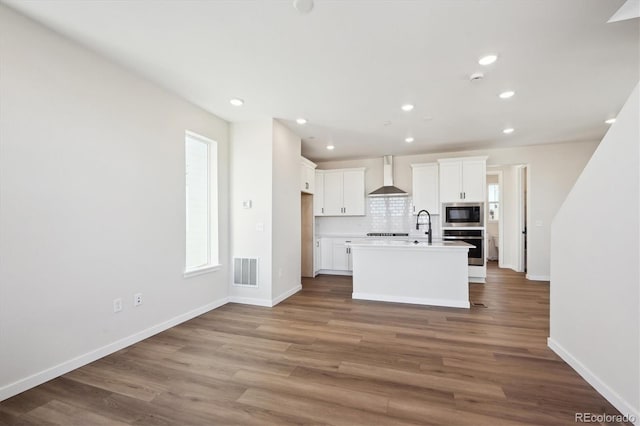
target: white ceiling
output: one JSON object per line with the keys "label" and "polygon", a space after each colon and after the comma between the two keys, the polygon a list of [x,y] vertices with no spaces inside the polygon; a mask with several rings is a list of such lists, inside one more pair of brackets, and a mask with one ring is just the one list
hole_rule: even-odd
{"label": "white ceiling", "polygon": [[[639,20],[605,23],[622,5],[624,0],[392,0],[384,1],[316,0],[312,13],[300,15],[288,0],[184,1],[158,0],[154,1],[2,0],[13,7],[172,90],[205,109],[232,122],[267,117],[278,117],[303,138],[303,154],[314,160],[364,157],[600,139],[607,129],[604,120],[616,114],[639,79]],[[477,64],[478,58],[487,53],[499,54],[498,62],[486,68]],[[517,91],[511,100],[501,100],[496,95],[507,88]],[[484,71],[485,79],[471,83],[467,77],[474,71]],[[234,96],[246,100],[243,108],[232,107],[228,101]],[[403,103],[415,103],[415,109],[408,114],[399,109]],[[305,127],[294,123],[298,116],[309,120]],[[501,134],[505,126],[517,129],[510,135]],[[411,145],[403,141],[408,135],[416,139]],[[329,142],[336,146],[334,152],[324,149]]]}

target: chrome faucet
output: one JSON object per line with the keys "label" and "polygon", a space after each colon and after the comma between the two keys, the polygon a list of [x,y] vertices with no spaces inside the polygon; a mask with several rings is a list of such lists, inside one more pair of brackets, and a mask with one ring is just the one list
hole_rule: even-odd
{"label": "chrome faucet", "polygon": [[416,219],[416,230],[420,230],[420,225],[424,225],[419,223],[419,218],[422,213],[426,213],[428,216],[428,231],[424,233],[428,234],[428,244],[432,244],[432,228],[431,217],[430,213],[426,210],[423,209],[418,212]]}

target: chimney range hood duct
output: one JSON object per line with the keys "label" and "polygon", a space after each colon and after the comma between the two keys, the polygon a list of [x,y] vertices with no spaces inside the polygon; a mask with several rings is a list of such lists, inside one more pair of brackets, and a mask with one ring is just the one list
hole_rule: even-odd
{"label": "chimney range hood duct", "polygon": [[383,179],[383,186],[377,189],[369,194],[370,197],[391,197],[408,196],[408,193],[394,186],[393,185],[393,156],[384,156],[383,159],[384,162],[383,167],[384,178]]}

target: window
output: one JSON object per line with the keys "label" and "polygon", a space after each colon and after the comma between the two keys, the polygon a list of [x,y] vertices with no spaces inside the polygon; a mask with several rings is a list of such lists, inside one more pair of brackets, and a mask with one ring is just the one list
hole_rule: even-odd
{"label": "window", "polygon": [[500,204],[499,184],[488,184],[488,197],[489,219],[491,221],[499,221],[499,202]]}
{"label": "window", "polygon": [[218,219],[217,176],[217,143],[208,139],[190,132],[186,132],[185,141],[185,178],[186,210],[186,235],[185,276],[191,276],[211,271],[218,268]]}

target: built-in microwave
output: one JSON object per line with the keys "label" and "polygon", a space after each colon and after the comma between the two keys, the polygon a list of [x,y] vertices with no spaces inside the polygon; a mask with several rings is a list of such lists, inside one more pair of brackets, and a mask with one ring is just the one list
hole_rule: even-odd
{"label": "built-in microwave", "polygon": [[484,203],[444,203],[442,215],[443,219],[443,227],[484,227]]}

